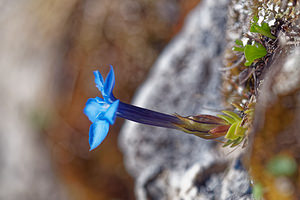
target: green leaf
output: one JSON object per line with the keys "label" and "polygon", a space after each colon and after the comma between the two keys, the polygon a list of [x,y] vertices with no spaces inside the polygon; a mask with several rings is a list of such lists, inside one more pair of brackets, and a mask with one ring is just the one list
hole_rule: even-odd
{"label": "green leaf", "polygon": [[276,176],[291,176],[296,173],[297,169],[297,165],[296,161],[292,157],[284,155],[277,155],[270,160],[267,165],[267,170],[271,173]]}
{"label": "green leaf", "polygon": [[249,66],[253,63],[247,60],[246,61],[244,64],[245,66]]}
{"label": "green leaf", "polygon": [[257,23],[259,19],[256,15],[253,17],[253,22]]}
{"label": "green leaf", "polygon": [[234,147],[240,144],[244,138],[245,137],[237,137],[239,138],[235,139],[230,147]]}
{"label": "green leaf", "polygon": [[236,135],[239,136],[243,137],[245,134],[246,129],[241,126],[242,121],[240,121],[237,125],[236,131]]}
{"label": "green leaf", "polygon": [[257,183],[253,185],[253,196],[255,200],[261,200],[263,197],[263,192],[264,194],[263,187],[260,183]]}
{"label": "green leaf", "polygon": [[217,115],[218,117],[226,121],[227,123],[232,124],[236,122],[234,119],[228,116],[224,115]]}
{"label": "green leaf", "polygon": [[244,52],[244,47],[239,47],[235,46],[231,49],[234,51]]}
{"label": "green leaf", "polygon": [[241,40],[237,39],[236,41],[235,39],[235,43],[240,46],[243,46],[243,42]]}
{"label": "green leaf", "polygon": [[261,29],[265,31],[270,33],[271,35],[271,30],[268,24],[264,22],[263,22],[261,26]]}
{"label": "green leaf", "polygon": [[246,60],[245,65],[246,66],[250,66],[254,60],[264,57],[267,53],[267,52],[263,45],[259,43],[254,43],[254,45],[246,45],[245,48],[244,52]]}
{"label": "green leaf", "polygon": [[239,137],[235,135],[236,128],[238,123],[237,122],[232,124],[227,132],[227,134],[225,136],[226,139],[234,140],[238,138]]}
{"label": "green leaf", "polygon": [[240,117],[238,117],[240,116],[235,113],[231,111],[222,111],[223,113],[229,116],[235,120],[235,122],[238,122],[242,120]]}
{"label": "green leaf", "polygon": [[263,22],[260,27],[257,22],[258,22],[258,18],[259,17],[255,16],[253,17],[253,21],[250,28],[250,32],[260,33],[261,34],[272,39],[276,39],[276,37],[271,34],[271,30],[268,24],[264,22]]}
{"label": "green leaf", "polygon": [[258,32],[257,28],[256,30],[256,25],[251,25],[250,30],[250,32]]}
{"label": "green leaf", "polygon": [[237,39],[235,42],[238,46],[235,46],[231,49],[234,51],[244,52],[244,48],[243,43],[242,41]]}
{"label": "green leaf", "polygon": [[221,147],[225,147],[228,146],[234,142],[234,141],[229,139],[227,142],[226,140],[226,143]]}

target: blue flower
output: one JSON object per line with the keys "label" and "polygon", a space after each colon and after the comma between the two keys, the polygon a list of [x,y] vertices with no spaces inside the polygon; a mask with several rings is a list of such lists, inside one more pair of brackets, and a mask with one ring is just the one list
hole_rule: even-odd
{"label": "blue flower", "polygon": [[226,121],[226,117],[221,118],[208,115],[201,115],[184,117],[177,115],[170,115],[154,111],[124,103],[115,98],[112,92],[115,84],[115,78],[113,69],[111,65],[111,69],[105,81],[99,71],[94,71],[96,87],[100,90],[103,98],[97,97],[88,99],[85,107],[84,112],[92,123],[89,132],[89,138],[90,150],[94,149],[100,145],[107,135],[109,130],[109,126],[113,124],[117,116],[125,119],[144,124],[154,126],[181,130],[188,133],[207,139],[213,139],[224,136],[230,126]]}
{"label": "blue flower", "polygon": [[85,107],[84,112],[92,123],[90,127],[89,134],[89,138],[90,150],[92,150],[99,146],[106,136],[109,130],[109,125],[112,125],[114,123],[119,104],[119,100],[114,97],[112,92],[114,87],[115,82],[114,71],[111,65],[111,69],[104,82],[103,78],[99,71],[94,71],[95,80],[96,86],[102,94],[103,98],[98,97],[94,98],[90,98],[87,102]]}

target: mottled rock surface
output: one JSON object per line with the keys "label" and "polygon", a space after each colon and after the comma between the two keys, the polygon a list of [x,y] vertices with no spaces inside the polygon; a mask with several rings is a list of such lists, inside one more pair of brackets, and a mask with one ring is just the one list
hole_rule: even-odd
{"label": "mottled rock surface", "polygon": [[[242,152],[238,149],[231,153],[220,150],[220,144],[202,139],[192,135],[185,134],[179,131],[146,126],[127,121],[123,128],[120,139],[120,145],[125,155],[125,163],[129,172],[136,178],[136,195],[138,199],[251,199],[250,183],[247,172],[242,167],[239,157]],[[229,1],[223,0],[214,1],[204,0],[199,5],[188,17],[184,28],[168,46],[157,61],[148,78],[135,97],[133,104],[166,113],[177,113],[181,115],[214,114],[222,108],[221,79],[222,56],[226,45],[225,36],[227,9]]]}

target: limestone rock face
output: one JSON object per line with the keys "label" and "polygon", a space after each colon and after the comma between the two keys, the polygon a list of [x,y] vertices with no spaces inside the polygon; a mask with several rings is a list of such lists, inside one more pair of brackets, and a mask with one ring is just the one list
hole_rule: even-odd
{"label": "limestone rock face", "polygon": [[[179,131],[141,125],[131,122],[126,122],[122,130],[120,138],[120,146],[124,153],[126,167],[136,181],[136,195],[138,199],[251,199],[250,182],[248,176],[239,159],[241,153],[238,149],[231,153],[224,153],[224,149],[220,150],[220,144],[202,139],[192,135],[185,134]],[[144,85],[140,88],[133,102],[134,105],[167,113],[177,113],[181,115],[214,114],[218,110],[222,110],[221,77],[222,58],[226,44],[225,36],[227,19],[227,9],[229,1],[225,0],[219,0],[213,1],[203,0],[188,17],[184,28],[166,48],[157,61]]]}

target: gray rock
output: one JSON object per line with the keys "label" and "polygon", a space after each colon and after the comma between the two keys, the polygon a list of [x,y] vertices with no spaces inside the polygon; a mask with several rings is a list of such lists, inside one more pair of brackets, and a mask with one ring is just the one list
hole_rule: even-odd
{"label": "gray rock", "polygon": [[[138,199],[251,199],[250,183],[247,172],[242,168],[238,158],[242,151],[237,149],[232,153],[224,153],[225,150],[220,148],[220,144],[183,133],[179,131],[141,125],[127,121],[123,127],[120,137],[120,146],[125,156],[125,163],[128,170],[136,181],[136,195]],[[222,55],[226,45],[225,36],[227,9],[229,1],[225,0],[210,1],[204,0],[195,9],[187,19],[185,27],[167,47],[157,61],[144,85],[140,88],[133,102],[135,105],[167,113],[177,113],[181,115],[214,114],[222,108],[221,81],[220,67],[222,67]]]}

